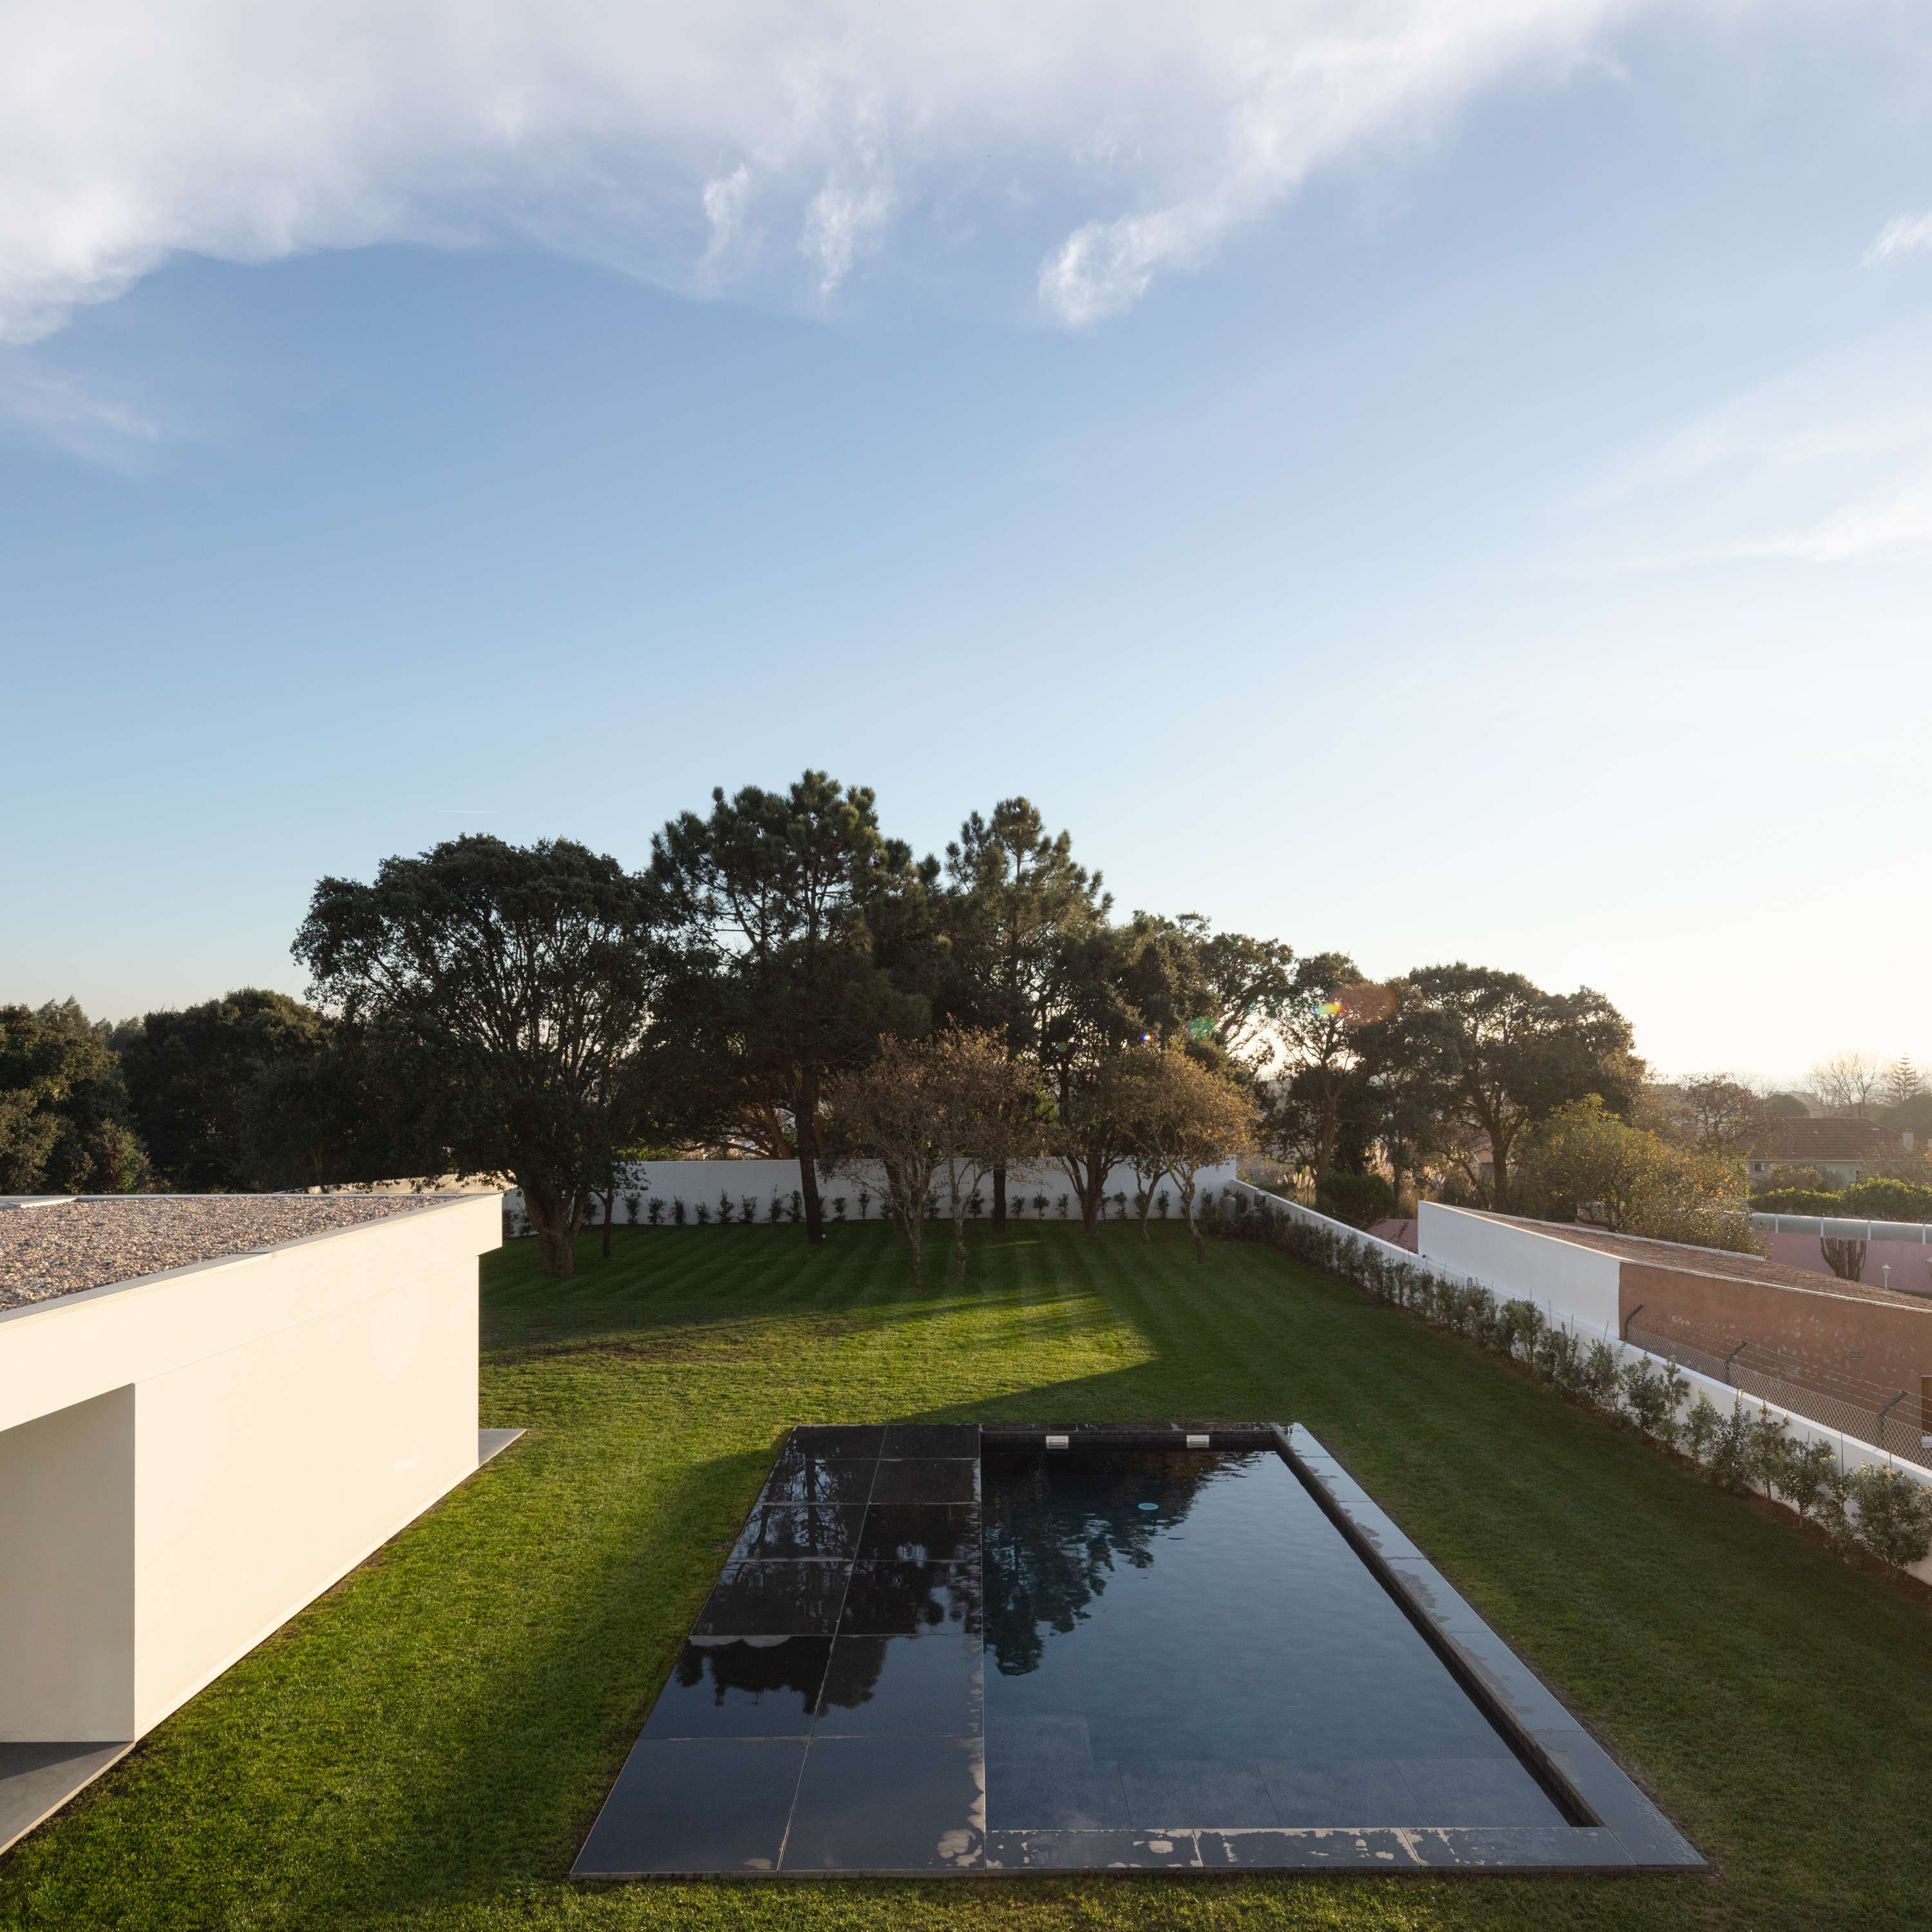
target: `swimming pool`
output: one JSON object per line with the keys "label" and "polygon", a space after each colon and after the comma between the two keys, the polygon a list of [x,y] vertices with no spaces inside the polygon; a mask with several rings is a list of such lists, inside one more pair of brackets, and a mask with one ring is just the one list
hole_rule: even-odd
{"label": "swimming pool", "polygon": [[916,1425],[796,1430],[788,1439],[578,1860],[576,1876],[1144,1869],[1618,1870],[1700,1868],[1698,1854],[1304,1430],[1020,1430]]}

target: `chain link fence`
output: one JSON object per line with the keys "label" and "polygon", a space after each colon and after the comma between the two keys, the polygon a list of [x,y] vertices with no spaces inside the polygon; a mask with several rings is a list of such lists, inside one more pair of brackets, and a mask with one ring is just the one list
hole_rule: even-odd
{"label": "chain link fence", "polygon": [[1917,1462],[1932,1442],[1932,1423],[1918,1394],[1888,1389],[1856,1377],[1794,1362],[1768,1346],[1744,1343],[1729,1351],[1714,1349],[1632,1325],[1625,1338],[1640,1348],[1804,1417],[1826,1428]]}

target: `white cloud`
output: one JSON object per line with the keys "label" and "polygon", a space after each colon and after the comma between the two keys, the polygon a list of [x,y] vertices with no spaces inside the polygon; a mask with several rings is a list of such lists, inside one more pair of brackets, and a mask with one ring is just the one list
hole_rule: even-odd
{"label": "white cloud", "polygon": [[1912,332],[1876,335],[1735,397],[1678,430],[1604,479],[1582,502],[1594,547],[1610,546],[1627,566],[1648,569],[1720,562],[1778,560],[1821,565],[1891,562],[1932,555],[1932,350]]}
{"label": "white cloud", "polygon": [[470,0],[459,8],[436,0],[20,0],[0,26],[0,340],[26,343],[57,329],[76,304],[108,300],[180,250],[238,262],[392,240],[448,244],[511,237],[612,262],[674,287],[712,286],[804,259],[812,286],[827,293],[926,208],[975,201],[1007,223],[1064,210],[1038,279],[1048,311],[1069,325],[1096,320],[1132,304],[1159,274],[1200,262],[1230,229],[1268,210],[1322,166],[1424,137],[1484,86],[1526,70],[1552,76],[1600,56],[1604,30],[1646,0],[992,0],[967,8],[940,0]]}
{"label": "white cloud", "polygon": [[1864,259],[1865,266],[1874,266],[1901,254],[1932,249],[1932,212],[1920,214],[1896,217],[1886,224],[1874,242]]}

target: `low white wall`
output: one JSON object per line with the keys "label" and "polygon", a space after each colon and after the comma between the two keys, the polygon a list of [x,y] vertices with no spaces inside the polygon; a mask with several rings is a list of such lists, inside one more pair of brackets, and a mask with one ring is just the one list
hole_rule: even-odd
{"label": "low white wall", "polygon": [[[0,1313],[0,1534],[10,1560],[0,1568],[0,1741],[107,1742],[139,1737],[477,1467],[477,1257],[501,1238],[498,1198],[488,1194]],[[104,1646],[89,1636],[86,1684],[80,1682],[61,1606],[84,1603],[88,1630],[122,1633]],[[89,1508],[76,1511],[70,1491],[87,1468]],[[10,1560],[16,1548],[42,1550],[48,1560],[29,1566]]]}
{"label": "low white wall", "polygon": [[1418,1253],[1430,1263],[1456,1269],[1506,1298],[1528,1298],[1552,1312],[1614,1334],[1620,1323],[1620,1262],[1616,1256],[1438,1202],[1423,1202],[1418,1209]]}
{"label": "low white wall", "polygon": [[[619,1226],[631,1224],[628,1193],[639,1196],[635,1224],[647,1226],[650,1201],[664,1202],[659,1225],[670,1225],[670,1203],[681,1199],[690,1218],[700,1203],[715,1216],[722,1193],[730,1198],[734,1220],[740,1217],[746,1196],[755,1202],[758,1221],[768,1222],[772,1196],[778,1196],[782,1219],[788,1216],[790,1196],[802,1186],[797,1160],[713,1160],[633,1163],[617,1191],[615,1216]],[[845,1219],[887,1219],[883,1172],[873,1162],[835,1170],[820,1164],[818,1180],[828,1220],[833,1219],[832,1200],[842,1196],[846,1202]],[[1021,1202],[1017,1217],[1023,1221],[1040,1218],[1034,1202],[1042,1195],[1047,1199],[1046,1219],[1059,1219],[1058,1198],[1068,1196],[1068,1218],[1078,1219],[1079,1210],[1071,1181],[1058,1166],[1032,1166],[1009,1172],[1008,1203]],[[1106,1192],[1126,1196],[1130,1208],[1138,1186],[1131,1167],[1122,1165],[1110,1172]],[[1234,1165],[1230,1162],[1201,1172],[1198,1188],[1217,1191],[1234,1180]],[[504,1210],[515,1217],[524,1213],[521,1190],[512,1188],[503,1195]],[[1171,1215],[1180,1214],[1178,1190],[1168,1183]],[[992,1188],[988,1180],[980,1189],[986,1212],[991,1212]],[[594,1206],[590,1225],[601,1222],[602,1202]]]}

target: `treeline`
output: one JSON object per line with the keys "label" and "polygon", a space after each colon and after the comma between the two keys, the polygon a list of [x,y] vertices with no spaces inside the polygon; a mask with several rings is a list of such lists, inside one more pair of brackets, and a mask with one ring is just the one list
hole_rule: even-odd
{"label": "treeline", "polygon": [[[1215,928],[1199,915],[1118,914],[1103,884],[1024,797],[968,818],[943,855],[922,858],[881,830],[873,794],[811,771],[782,791],[748,788],[666,824],[641,872],[566,839],[520,848],[476,836],[382,862],[372,880],[322,880],[294,943],[313,1004],[253,991],[109,1030],[68,1007],[0,1009],[0,1190],[259,1189],[454,1172],[508,1174],[520,1186],[548,1267],[568,1270],[574,1234],[621,1159],[698,1150],[800,1160],[807,1237],[824,1238],[818,1175],[829,1132],[850,1138],[862,1080],[898,1042],[994,1042],[1047,1150],[1080,1187],[1100,1159],[1149,1148],[1150,1093],[1198,1123],[1232,1093],[1217,1132],[1252,1142],[1353,1214],[1372,1211],[1425,1172],[1455,1176],[1495,1203],[1511,1201],[1514,1162],[1542,1124],[1581,1102],[1621,1120],[1638,1105],[1644,1077],[1627,1022],[1600,994],[1546,992],[1520,974],[1456,962],[1372,985],[1347,956]],[[988,1161],[994,1225],[1005,1220],[1004,1156]]]}

